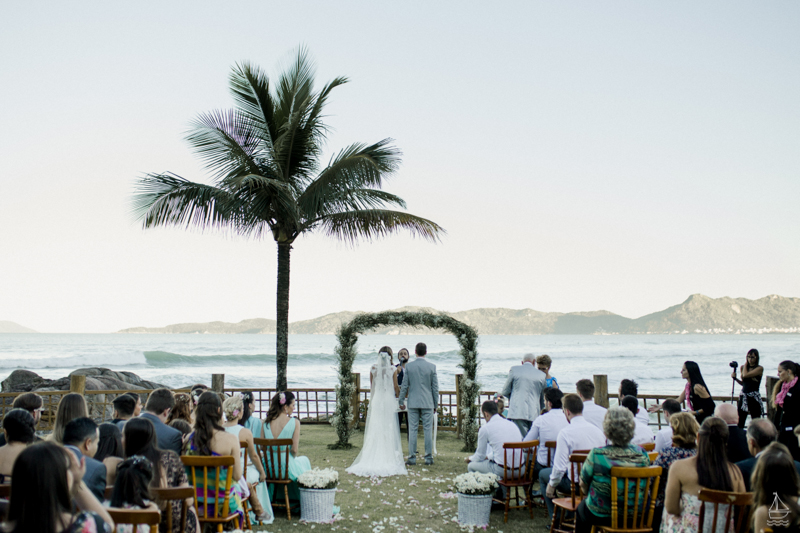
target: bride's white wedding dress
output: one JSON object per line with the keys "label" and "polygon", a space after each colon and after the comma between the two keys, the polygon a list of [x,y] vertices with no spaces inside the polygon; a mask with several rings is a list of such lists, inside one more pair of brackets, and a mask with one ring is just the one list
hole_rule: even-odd
{"label": "bride's white wedding dress", "polygon": [[368,408],[363,447],[353,464],[346,469],[347,473],[368,477],[381,477],[407,474],[401,443],[397,411],[398,405],[394,392],[394,368],[390,365],[388,354],[380,353],[378,363],[371,368],[372,382],[370,400]]}

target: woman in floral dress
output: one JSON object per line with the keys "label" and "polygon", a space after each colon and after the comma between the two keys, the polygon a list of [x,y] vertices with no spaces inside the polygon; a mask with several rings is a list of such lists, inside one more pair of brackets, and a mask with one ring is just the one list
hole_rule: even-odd
{"label": "woman in floral dress", "polygon": [[670,416],[669,422],[673,433],[672,438],[672,445],[663,449],[652,465],[662,467],[662,472],[658,492],[656,499],[652,528],[655,533],[659,531],[664,510],[665,491],[670,467],[676,461],[695,456],[697,452],[696,440],[699,429],[699,425],[692,414],[684,412],[678,412]]}

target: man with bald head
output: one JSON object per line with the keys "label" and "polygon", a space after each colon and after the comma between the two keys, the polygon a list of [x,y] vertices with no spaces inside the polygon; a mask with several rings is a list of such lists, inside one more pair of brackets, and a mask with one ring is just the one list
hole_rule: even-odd
{"label": "man with bald head", "polygon": [[501,395],[509,398],[509,405],[508,420],[514,422],[520,430],[521,440],[529,431],[533,422],[544,407],[543,391],[546,387],[546,374],[538,369],[534,364],[535,358],[534,354],[525,354],[520,365],[512,367]]}
{"label": "man with bald head", "polygon": [[736,406],[728,403],[721,403],[715,409],[714,416],[724,420],[728,426],[729,434],[727,445],[727,455],[729,461],[735,463],[753,457],[748,449],[747,440],[747,436],[744,430],[738,427],[739,416]]}
{"label": "man with bald head", "polygon": [[[767,446],[777,440],[778,434],[776,427],[771,421],[765,418],[758,418],[752,420],[746,432],[747,438],[747,444],[752,457],[736,463],[742,473],[747,491],[751,491],[751,475],[754,470],[759,457]],[[800,476],[800,462],[794,460],[795,468]]]}

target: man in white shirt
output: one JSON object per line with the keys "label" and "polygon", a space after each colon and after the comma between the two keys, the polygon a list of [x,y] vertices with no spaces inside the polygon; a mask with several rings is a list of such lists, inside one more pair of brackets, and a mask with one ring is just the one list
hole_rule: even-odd
{"label": "man in white shirt", "polygon": [[634,414],[635,426],[634,436],[631,441],[632,444],[641,446],[643,444],[655,441],[654,440],[654,434],[648,425],[642,423],[635,415],[638,409],[638,400],[633,396],[625,396],[621,402],[621,406],[627,408]]}
{"label": "man in white shirt", "polygon": [[556,441],[559,432],[569,424],[562,408],[562,402],[563,394],[559,389],[549,388],[545,390],[545,402],[549,410],[535,419],[530,430],[524,438],[524,441],[540,440],[534,467],[534,480],[541,469],[548,467],[548,450],[545,446],[545,442],[550,441]]}
{"label": "man in white shirt", "polygon": [[570,489],[570,467],[569,456],[577,450],[589,450],[607,445],[604,432],[588,422],[583,415],[583,402],[577,394],[566,394],[562,401],[564,414],[570,424],[559,432],[557,439],[557,445],[552,468],[545,468],[540,471],[539,476],[540,487],[546,487],[544,498],[551,522],[553,515],[553,505],[552,500],[556,495],[556,490],[568,493]]}
{"label": "man in white shirt", "polygon": [[666,421],[666,425],[657,432],[655,439],[655,451],[660,453],[665,449],[671,447],[673,443],[672,442],[673,430],[669,422],[671,415],[681,412],[681,405],[677,400],[671,399],[667,399],[660,405],[664,413]]}
{"label": "man in white shirt", "polygon": [[[638,384],[633,380],[627,379],[623,379],[620,384],[619,393],[619,397],[620,403],[625,396],[632,396],[638,400]],[[645,425],[649,425],[649,414],[646,409],[641,408],[640,410],[638,407],[634,415],[635,420]]]}
{"label": "man in white shirt", "polygon": [[[493,473],[502,478],[504,474],[505,459],[503,445],[508,442],[520,442],[521,437],[517,425],[498,415],[497,404],[493,401],[485,401],[481,408],[486,424],[480,428],[478,435],[478,445],[475,454],[465,459],[468,464],[468,472]],[[508,466],[516,470],[513,474],[518,475],[518,471],[524,460],[520,450],[513,450],[513,454],[509,452],[509,460],[513,463]],[[487,447],[492,448],[493,456],[491,460],[487,459]]]}
{"label": "man in white shirt", "polygon": [[590,423],[602,431],[603,429],[603,423],[607,409],[598,405],[592,400],[595,392],[595,386],[592,380],[588,379],[581,379],[576,384],[577,393],[583,402],[583,415],[586,421]]}

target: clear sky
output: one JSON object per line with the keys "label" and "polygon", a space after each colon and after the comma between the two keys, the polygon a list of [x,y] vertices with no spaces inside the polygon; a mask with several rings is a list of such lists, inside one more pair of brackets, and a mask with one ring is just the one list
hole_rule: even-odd
{"label": "clear sky", "polygon": [[329,153],[355,141],[370,142],[392,136],[404,153],[402,168],[386,189],[407,199],[409,211],[444,225],[449,234],[436,246],[403,235],[351,248],[318,235],[299,239],[292,254],[291,322],[342,310],[376,311],[414,304],[453,311],[482,307],[532,308],[543,311],[610,310],[632,318],[673,305],[698,292],[714,297],[800,296],[800,3],[795,1],[525,2],[6,2],[0,17],[0,317],[45,332],[99,332],[180,322],[275,317],[276,249],[273,242],[176,229],[142,230],[129,211],[134,181],[145,172],[171,171],[201,182],[208,176],[183,139],[189,121],[201,112],[233,106],[226,82],[232,64],[247,59],[276,73],[298,45],[306,44],[317,62],[319,83],[344,74],[352,80],[331,95]]}

